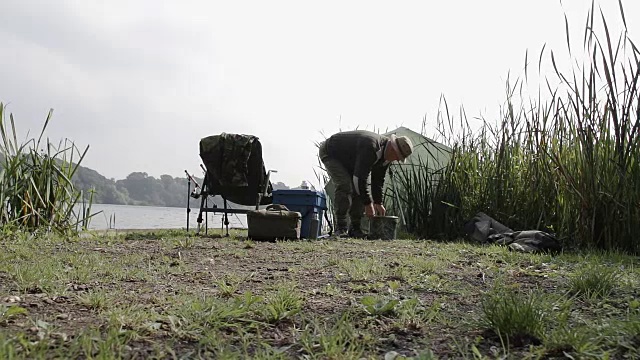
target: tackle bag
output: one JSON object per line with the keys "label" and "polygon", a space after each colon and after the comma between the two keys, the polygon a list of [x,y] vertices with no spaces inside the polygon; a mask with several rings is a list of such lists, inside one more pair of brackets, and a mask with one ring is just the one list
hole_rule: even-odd
{"label": "tackle bag", "polygon": [[271,241],[283,239],[300,239],[301,223],[301,213],[293,211],[289,211],[286,206],[277,204],[270,204],[265,209],[249,211],[247,214],[248,238],[255,240],[262,240]]}

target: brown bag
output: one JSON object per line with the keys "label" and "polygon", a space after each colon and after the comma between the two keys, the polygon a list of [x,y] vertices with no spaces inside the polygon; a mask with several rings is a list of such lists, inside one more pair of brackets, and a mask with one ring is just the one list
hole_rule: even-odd
{"label": "brown bag", "polygon": [[255,240],[265,240],[272,241],[278,239],[300,239],[301,215],[299,212],[289,211],[286,206],[278,204],[272,204],[261,210],[252,210],[247,213],[248,238]]}

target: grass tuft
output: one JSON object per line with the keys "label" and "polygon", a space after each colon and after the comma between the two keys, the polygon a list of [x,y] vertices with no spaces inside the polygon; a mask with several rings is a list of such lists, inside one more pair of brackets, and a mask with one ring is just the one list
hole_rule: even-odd
{"label": "grass tuft", "polygon": [[267,295],[266,303],[263,310],[265,321],[274,324],[290,319],[301,311],[302,307],[304,301],[302,297],[297,291],[290,288],[281,288],[274,293],[268,296]]}
{"label": "grass tuft", "polygon": [[525,292],[520,292],[508,287],[497,286],[485,295],[482,300],[482,322],[487,329],[491,330],[499,336],[509,340],[513,343],[523,343],[527,341],[534,343],[539,343],[545,328],[545,317],[544,298],[540,293],[531,291]]}
{"label": "grass tuft", "polygon": [[576,271],[569,279],[569,290],[571,294],[590,299],[607,298],[619,285],[621,274],[618,269],[611,267],[607,267],[599,265],[589,264]]}
{"label": "grass tuft", "polygon": [[357,332],[353,325],[354,321],[351,314],[345,312],[332,325],[327,323],[316,318],[306,325],[301,336],[300,341],[305,357],[311,359],[358,359],[363,355],[366,344],[366,341],[359,337]]}

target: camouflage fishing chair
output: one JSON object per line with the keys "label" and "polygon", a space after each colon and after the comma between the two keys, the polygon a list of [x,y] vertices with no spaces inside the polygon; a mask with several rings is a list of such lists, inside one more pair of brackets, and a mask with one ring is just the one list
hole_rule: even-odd
{"label": "camouflage fishing chair", "polygon": [[[227,236],[229,235],[228,226],[228,214],[244,214],[253,209],[257,210],[259,206],[271,204],[272,200],[272,185],[269,178],[271,171],[267,172],[262,157],[262,147],[258,137],[250,135],[230,134],[223,133],[200,139],[200,156],[204,163],[205,169],[205,175],[200,193],[194,192],[191,197],[202,197],[198,218],[198,232],[203,219],[202,214],[208,212],[223,213],[223,223],[226,227]],[[212,197],[220,194],[225,206],[221,208],[214,204],[212,208],[207,206],[208,197]],[[229,208],[228,202],[244,206],[244,209]]]}

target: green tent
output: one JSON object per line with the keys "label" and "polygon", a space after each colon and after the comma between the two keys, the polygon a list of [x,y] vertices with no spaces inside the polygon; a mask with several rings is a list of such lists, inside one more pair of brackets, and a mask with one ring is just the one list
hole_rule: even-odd
{"label": "green tent", "polygon": [[[426,137],[425,136],[406,127],[400,127],[396,129],[382,134],[387,136],[394,134],[397,136],[406,136],[411,139],[414,146],[412,154],[406,159],[406,163],[394,163],[390,166],[390,170],[387,174],[383,191],[385,195],[385,202],[392,207],[388,209],[391,214],[402,216],[402,208],[395,200],[394,182],[390,177],[390,173],[404,173],[405,175],[412,172],[425,171],[436,172],[446,166],[449,160],[451,152],[451,148]],[[325,189],[329,202],[332,202],[334,191],[334,185],[330,179],[325,185]],[[396,180],[395,183],[397,191],[402,193],[401,182]],[[393,178],[397,179],[397,175]]]}

